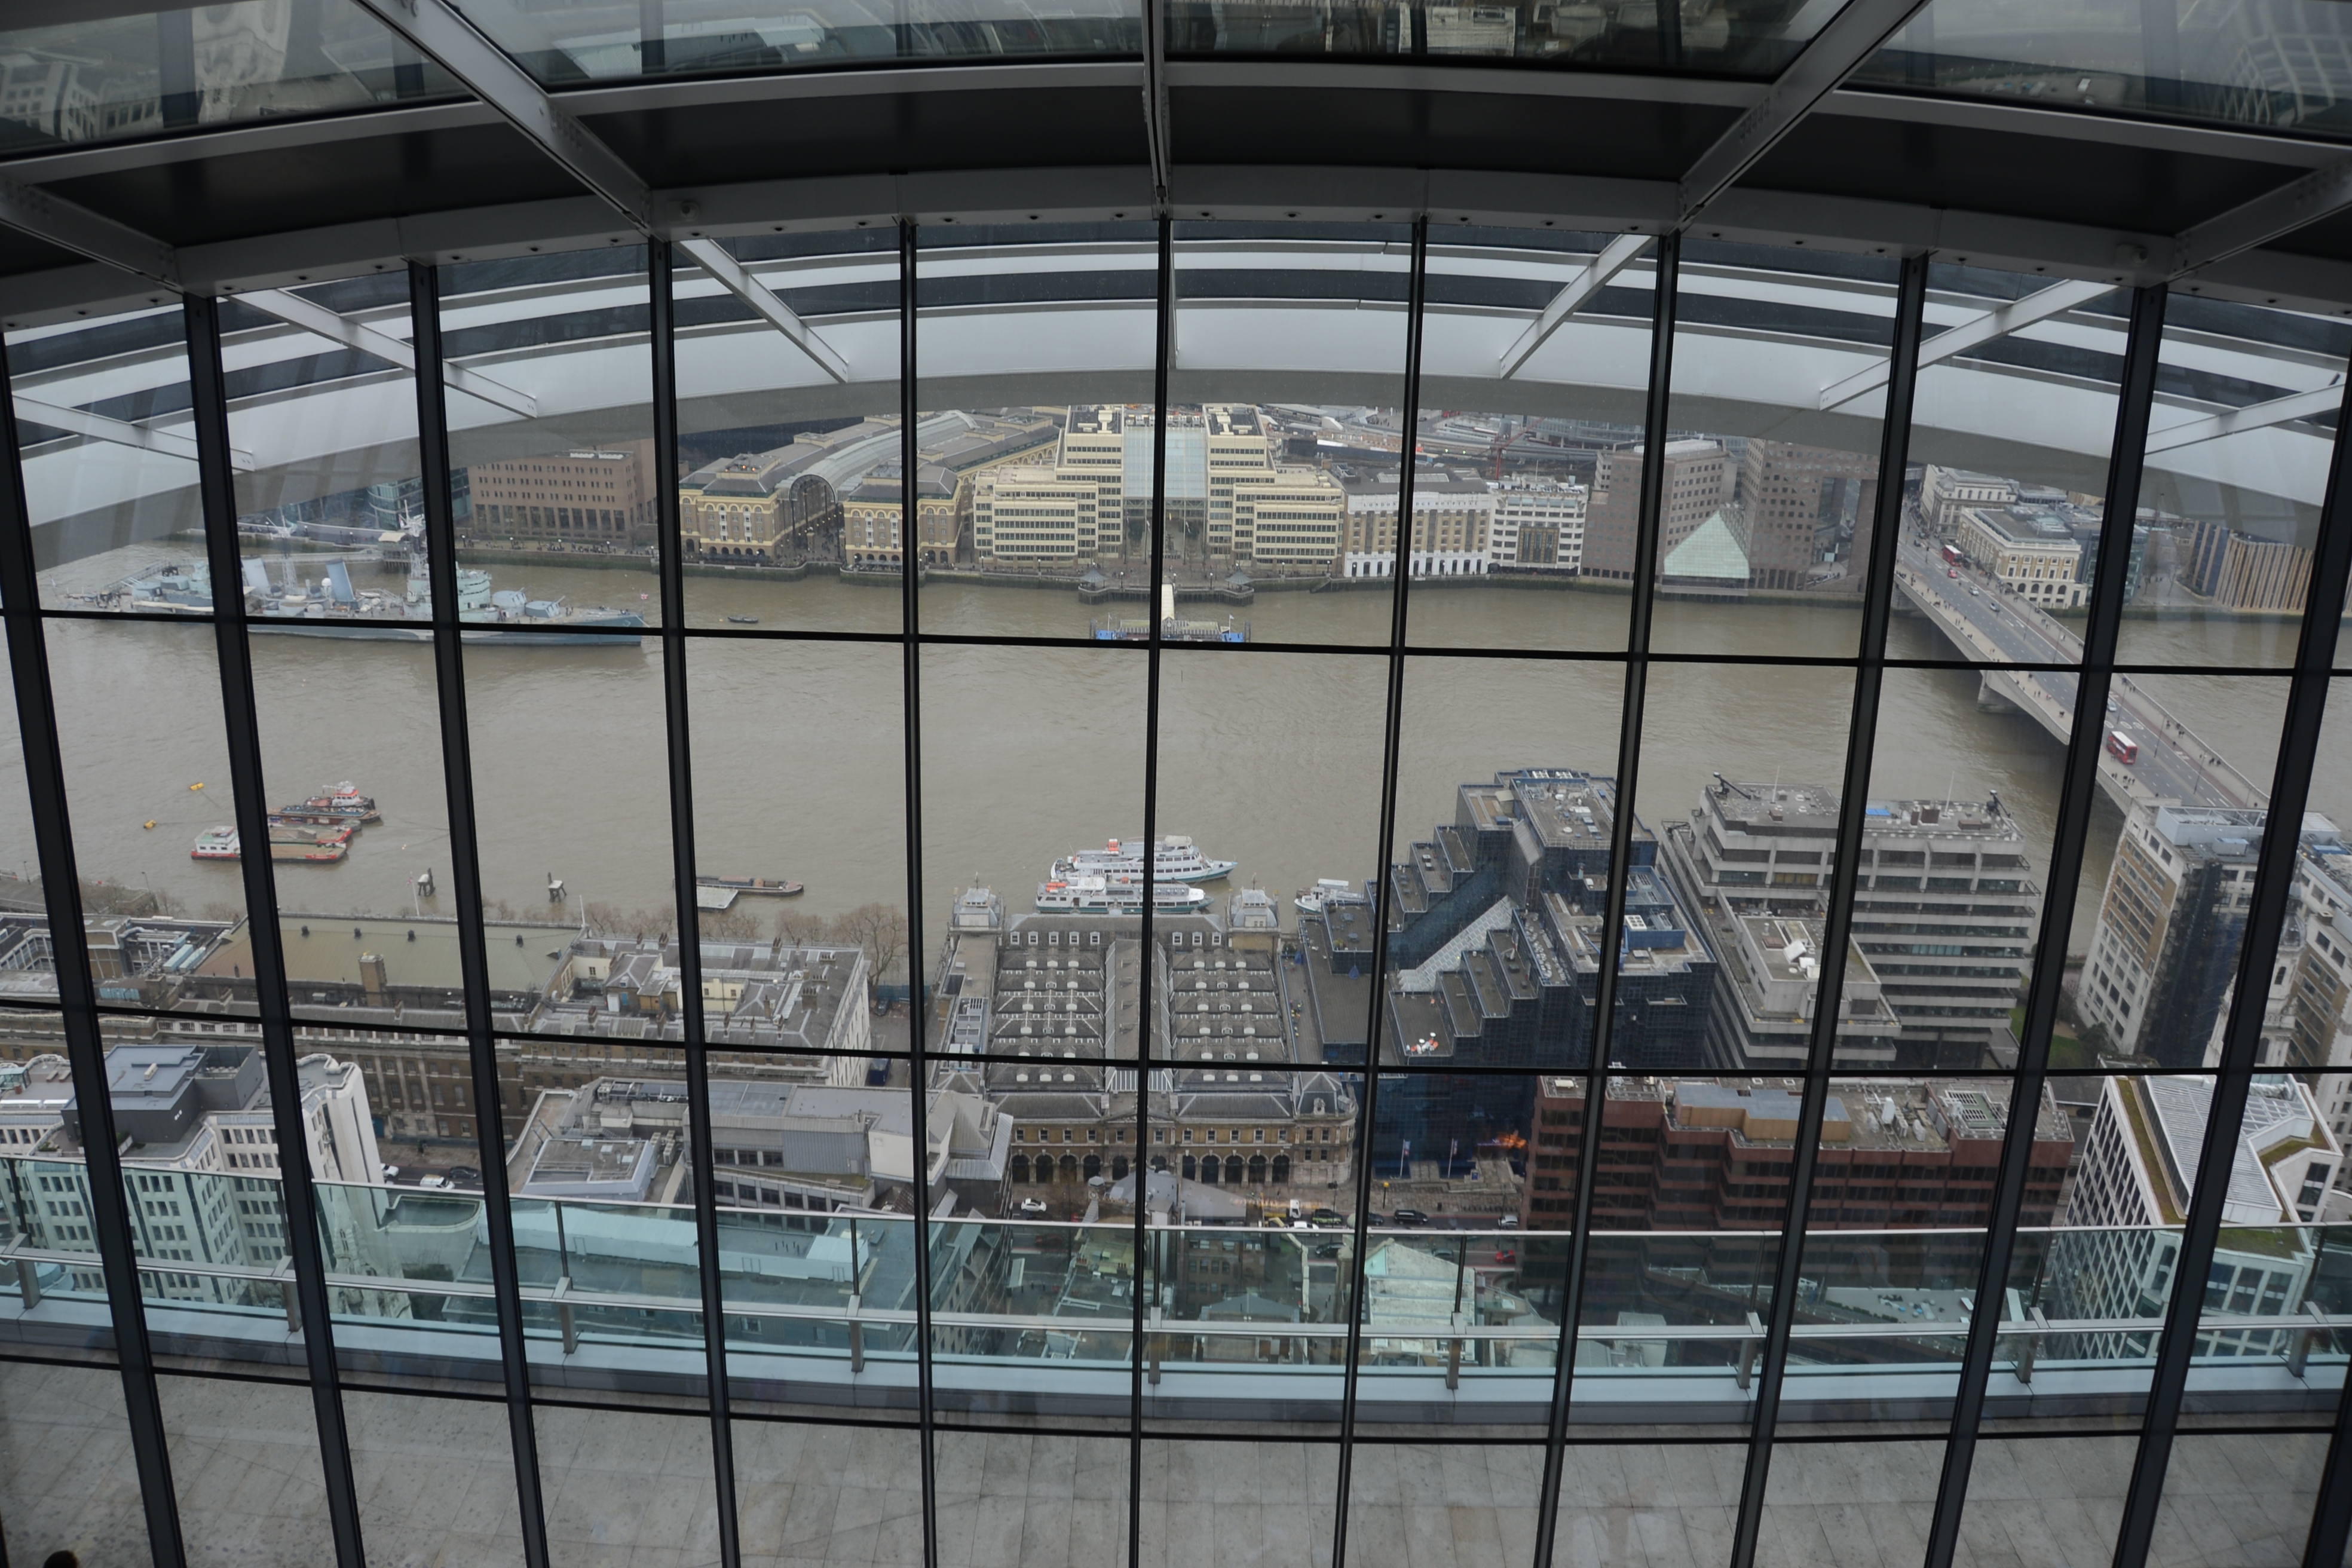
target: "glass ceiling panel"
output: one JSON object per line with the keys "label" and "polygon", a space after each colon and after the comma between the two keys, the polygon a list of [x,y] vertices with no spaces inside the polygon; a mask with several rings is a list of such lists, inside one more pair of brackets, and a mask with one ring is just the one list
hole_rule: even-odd
{"label": "glass ceiling panel", "polygon": [[1230,56],[1443,57],[1459,60],[1491,58],[1613,69],[1658,69],[1764,79],[1777,75],[1840,9],[1843,0],[1686,0],[1663,5],[1656,0],[1522,0],[1517,4],[1441,4],[1434,0],[1339,0],[1312,5],[1296,0],[1174,0],[1169,8],[1171,54]]}
{"label": "glass ceiling panel", "polygon": [[1139,0],[1074,0],[1069,4],[1040,4],[1034,0],[923,0],[912,6],[892,0],[604,0],[551,7],[527,0],[464,0],[461,8],[471,21],[544,85],[561,87],[698,73],[740,74],[798,68],[1014,57],[1139,57],[1141,50]]}
{"label": "glass ceiling panel", "polygon": [[2352,135],[2352,6],[2342,0],[2261,0],[2254,4],[2204,5],[2196,0],[1933,0],[1853,77],[1853,85],[1915,89],[2094,112],[2146,114],[2323,135]]}
{"label": "glass ceiling panel", "polygon": [[95,5],[68,23],[0,28],[0,155],[40,152],[72,143],[130,140],[258,120],[342,112],[462,94],[459,85],[351,0],[249,1],[170,10]]}

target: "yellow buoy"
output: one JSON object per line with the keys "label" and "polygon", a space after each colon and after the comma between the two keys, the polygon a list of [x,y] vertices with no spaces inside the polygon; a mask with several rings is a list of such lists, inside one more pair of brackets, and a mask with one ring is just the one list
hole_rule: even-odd
{"label": "yellow buoy", "polygon": [[193,784],[189,786],[192,791],[201,791],[205,787],[204,783],[200,782]]}
{"label": "yellow buoy", "polygon": [[152,818],[142,825],[145,829],[152,829],[156,826],[156,823]]}

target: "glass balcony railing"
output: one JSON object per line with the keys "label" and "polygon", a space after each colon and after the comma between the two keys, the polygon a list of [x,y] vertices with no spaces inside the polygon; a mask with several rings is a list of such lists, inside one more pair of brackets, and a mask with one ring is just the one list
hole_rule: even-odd
{"label": "glass balcony railing", "polygon": [[[1341,1399],[1353,1325],[1360,1400],[1371,1411],[1444,1392],[1508,1420],[1548,1405],[1562,1342],[1557,1317],[1567,1237],[1510,1230],[1372,1229],[1360,1268],[1352,1232],[1202,1225],[1149,1228],[1139,1271],[1131,1222],[1064,1223],[965,1216],[929,1225],[933,1298],[928,1318],[940,1407],[984,1411],[1015,1396],[1037,1409],[1127,1386],[1139,1342],[1148,1399],[1192,1413],[1316,1413]],[[756,1397],[883,1404],[911,1397],[919,1331],[911,1216],[874,1213],[792,1215],[726,1208],[718,1216],[730,1379]],[[1778,1234],[1596,1234],[1574,1353],[1578,1419],[1670,1423],[1718,1419],[1754,1395]],[[535,1378],[565,1386],[650,1394],[684,1392],[705,1377],[698,1240],[690,1207],[530,1199],[513,1204],[526,1335]],[[339,1352],[349,1364],[464,1381],[500,1375],[485,1202],[476,1194],[320,1183],[320,1222]],[[1842,1251],[1886,1260],[1874,1280],[1801,1269],[1784,1405],[1791,1412],[1948,1402],[1975,1309],[1973,1268],[1981,1231],[1825,1233]],[[1992,1393],[2065,1407],[2129,1410],[2143,1394],[2168,1301],[2178,1229],[2041,1228],[2021,1232],[2001,1312]],[[2334,1399],[2352,1341],[2352,1226],[2225,1227],[2201,1315],[2191,1391],[2287,1412]],[[270,1179],[127,1172],[138,1203],[230,1208],[244,1247],[216,1224],[194,1246],[159,1236],[142,1254],[151,1331],[161,1351],[262,1363],[284,1359],[292,1279],[265,1215],[277,1212]],[[80,1232],[79,1163],[0,1160],[11,1243],[0,1251],[0,1333],[20,1343],[89,1343],[108,1331],[101,1273]],[[1209,1293],[1186,1288],[1185,1249],[1232,1245],[1240,1274]]]}

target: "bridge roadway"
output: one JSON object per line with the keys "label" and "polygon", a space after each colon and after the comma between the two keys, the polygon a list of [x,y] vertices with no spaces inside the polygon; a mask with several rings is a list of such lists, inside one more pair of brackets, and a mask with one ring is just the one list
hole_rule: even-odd
{"label": "bridge roadway", "polygon": [[[1998,580],[1964,562],[1956,568],[1906,527],[1894,573],[1897,591],[1965,658],[1991,665],[2075,665],[2082,657],[2082,641],[2060,622],[2001,587]],[[2139,744],[2138,761],[2126,766],[2101,745],[2099,783],[2119,809],[2158,799],[2216,807],[2261,806],[2267,794],[2207,744],[2128,675],[2116,676],[2104,728],[2121,731]],[[1981,671],[1981,700],[2029,713],[2062,744],[2070,739],[2080,678],[2072,669],[1993,668]]]}

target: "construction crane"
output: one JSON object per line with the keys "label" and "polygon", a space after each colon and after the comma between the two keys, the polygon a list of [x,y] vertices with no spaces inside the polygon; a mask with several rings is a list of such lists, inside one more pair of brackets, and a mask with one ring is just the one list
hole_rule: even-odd
{"label": "construction crane", "polygon": [[1508,448],[1532,433],[1532,425],[1522,425],[1517,431],[1507,435],[1498,431],[1490,444],[1491,478],[1497,482],[1501,479],[1504,456]]}

